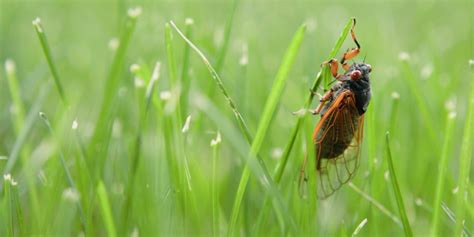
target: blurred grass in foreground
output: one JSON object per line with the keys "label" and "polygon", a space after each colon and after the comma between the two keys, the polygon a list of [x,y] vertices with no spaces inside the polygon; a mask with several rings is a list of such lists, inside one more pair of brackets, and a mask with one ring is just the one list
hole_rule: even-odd
{"label": "blurred grass in foreground", "polygon": [[[3,176],[0,189],[0,231],[0,236],[41,234],[74,235],[191,235],[196,236],[248,235],[294,235],[296,231],[306,235],[403,235],[407,221],[415,236],[437,233],[441,236],[474,232],[474,185],[470,182],[474,177],[471,167],[473,155],[472,137],[474,94],[473,68],[474,50],[473,5],[472,1],[432,2],[394,2],[322,3],[273,1],[269,2],[245,1],[199,2],[187,1],[85,2],[0,0],[0,94],[0,166]],[[313,84],[322,63],[329,53],[338,57],[353,43],[347,39],[338,52],[330,52],[350,16],[358,19],[356,31],[363,50],[357,61],[367,55],[366,61],[374,67],[371,76],[373,98],[366,116],[366,128],[360,167],[354,180],[324,202],[314,199],[314,171],[309,160],[307,196],[300,197],[298,187],[300,167],[305,154],[312,154],[311,134],[318,116],[297,117],[291,113],[312,104],[307,97],[310,87],[327,87]],[[274,79],[292,36],[303,23],[306,27],[305,35],[283,87],[273,90]],[[186,37],[199,48],[209,61],[207,66],[167,23],[172,19]],[[217,75],[224,86],[243,123],[238,121],[211,77]],[[390,183],[388,164],[395,166],[399,195],[395,196]],[[238,196],[239,181],[247,164],[250,170],[246,187]],[[385,131],[390,131],[390,149],[393,164],[386,162]],[[259,133],[258,146],[251,143],[263,118],[270,115],[265,120],[265,131]],[[41,33],[30,25],[38,16],[41,20]],[[266,113],[264,107],[272,93],[274,101]],[[243,197],[238,209],[232,211],[236,197]],[[402,218],[396,201],[402,199],[404,205]],[[209,74],[208,67],[213,68],[216,75]],[[275,177],[267,171],[277,170]],[[274,210],[268,200],[274,200]]]}

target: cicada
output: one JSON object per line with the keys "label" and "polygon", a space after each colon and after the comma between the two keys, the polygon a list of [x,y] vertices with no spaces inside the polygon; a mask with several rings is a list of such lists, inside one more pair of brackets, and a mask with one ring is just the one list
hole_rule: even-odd
{"label": "cicada", "polygon": [[356,22],[354,18],[351,30],[351,35],[354,42],[357,47],[347,50],[343,55],[340,63],[345,72],[342,74],[338,74],[338,62],[335,58],[325,62],[321,65],[328,65],[333,76],[337,82],[321,97],[319,105],[312,113],[322,116],[315,128],[313,136],[313,143],[315,148],[316,162],[316,166],[318,177],[318,196],[323,199],[329,196],[350,180],[354,175],[359,163],[360,150],[363,134],[364,116],[371,98],[371,92],[369,76],[371,72],[371,65],[362,62],[349,65],[347,61],[357,56],[360,52],[360,45],[356,38],[354,30]]}

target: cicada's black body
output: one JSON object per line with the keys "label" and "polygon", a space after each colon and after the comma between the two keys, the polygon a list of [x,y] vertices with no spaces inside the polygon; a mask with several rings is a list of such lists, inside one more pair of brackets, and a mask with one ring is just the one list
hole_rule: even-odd
{"label": "cicada's black body", "polygon": [[339,77],[339,82],[331,88],[327,96],[327,103],[322,107],[320,112],[321,118],[316,127],[313,136],[316,154],[317,170],[320,177],[320,197],[324,198],[330,195],[344,183],[348,182],[357,168],[358,164],[359,149],[362,139],[364,116],[371,98],[371,92],[369,76],[371,69],[370,65],[363,63],[354,63],[346,72]]}
{"label": "cicada's black body", "polygon": [[[330,159],[338,157],[348,148],[360,126],[358,121],[366,111],[371,98],[371,93],[369,77],[370,70],[370,65],[362,63],[354,63],[341,77],[339,82],[330,89],[334,92],[328,101],[321,110],[321,117],[320,124],[316,127],[314,140],[320,142],[315,142],[316,150],[320,159]],[[361,72],[360,78],[356,79],[351,79],[351,73],[357,70]],[[332,114],[326,114],[329,110]]]}

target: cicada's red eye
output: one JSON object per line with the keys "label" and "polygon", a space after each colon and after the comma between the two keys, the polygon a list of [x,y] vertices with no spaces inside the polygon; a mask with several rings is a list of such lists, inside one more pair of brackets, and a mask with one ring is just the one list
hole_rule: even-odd
{"label": "cicada's red eye", "polygon": [[361,75],[361,72],[359,70],[355,70],[351,72],[350,75],[351,79],[354,80],[360,79]]}

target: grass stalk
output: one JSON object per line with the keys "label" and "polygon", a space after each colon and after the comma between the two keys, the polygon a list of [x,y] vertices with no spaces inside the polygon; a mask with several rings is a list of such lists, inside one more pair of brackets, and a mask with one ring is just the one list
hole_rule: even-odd
{"label": "grass stalk", "polygon": [[[17,76],[15,62],[9,59],[5,61],[5,70],[11,96],[14,108],[13,113],[12,119],[14,124],[15,132],[16,137],[19,137],[24,127],[25,121],[25,109],[21,94]],[[26,182],[28,186],[31,205],[32,211],[32,215],[34,219],[38,219],[39,213],[39,204],[37,190],[34,183],[34,178],[30,171],[32,170],[31,165],[29,161],[31,150],[29,145],[25,144],[21,150],[21,155],[26,177]],[[34,225],[32,229],[35,229]]]}
{"label": "grass stalk", "polygon": [[107,153],[110,134],[112,123],[113,112],[114,110],[112,105],[120,83],[120,72],[121,72],[128,46],[134,31],[138,17],[141,13],[141,8],[136,8],[132,9],[129,9],[124,28],[119,40],[119,46],[116,51],[104,88],[103,95],[104,95],[100,109],[100,113],[90,142],[89,149],[90,154],[101,158],[97,160],[98,164],[88,167],[96,167],[94,178],[97,180],[100,175]]}
{"label": "grass stalk", "polygon": [[[65,160],[63,151],[54,130],[53,129],[49,120],[46,115],[42,112],[39,112],[39,115],[48,129],[50,133],[54,140],[58,143],[59,149],[59,157],[62,167],[63,168],[66,175],[69,186],[74,190],[78,190],[76,185],[73,179],[70,171]],[[76,202],[77,207],[79,211],[82,227],[84,231],[87,231],[87,223],[82,206],[80,202]]]}
{"label": "grass stalk", "polygon": [[378,201],[369,195],[365,193],[356,186],[351,182],[349,182],[348,186],[377,208],[378,209],[390,219],[395,223],[400,226],[402,226],[400,219],[399,219],[382,204]]}
{"label": "grass stalk", "polygon": [[[277,165],[273,175],[276,183],[280,183],[282,177],[288,161],[290,155],[296,141],[297,135],[304,123],[304,121],[307,116],[299,116],[295,125],[292,130],[287,143],[282,154],[282,156]],[[310,107],[314,97],[314,91],[317,91],[322,81],[323,81],[325,68],[321,68],[312,84],[311,90],[306,98],[304,106],[304,110],[306,110]],[[333,48],[328,57],[330,59],[335,57],[337,53],[340,49],[351,28],[353,21],[354,20],[350,19],[344,28],[336,43]],[[263,218],[264,220],[269,209],[265,207],[268,203],[268,201],[265,201],[264,207],[260,213],[258,219],[256,229],[259,234],[262,222],[263,224]]]}
{"label": "grass stalk", "polygon": [[221,137],[220,132],[217,132],[217,134],[216,138],[211,141],[211,145],[213,150],[212,167],[212,186],[211,190],[212,194],[212,232],[214,237],[220,236],[219,219],[219,193],[217,175],[217,170],[218,152],[219,146],[221,142]]}
{"label": "grass stalk", "polygon": [[441,157],[439,162],[437,175],[438,177],[436,186],[435,197],[433,205],[434,210],[433,211],[432,221],[431,228],[431,236],[438,236],[441,220],[440,216],[441,210],[442,195],[445,186],[446,174],[448,163],[448,159],[453,138],[453,129],[456,116],[456,112],[450,112],[447,117],[447,120],[444,134],[445,140],[443,144],[442,150]]}
{"label": "grass stalk", "polygon": [[[189,44],[192,49],[197,53],[208,69],[227,101],[233,113],[236,118],[239,128],[245,139],[248,144],[252,144],[253,139],[247,126],[235,104],[224,86],[220,77],[212,66],[208,60],[200,50],[188,39],[171,20],[170,24],[178,33],[182,37],[185,42]],[[274,183],[262,159],[257,156],[258,161],[257,165],[253,159],[247,160],[252,167],[257,175],[261,175],[261,179],[266,180],[262,184],[265,188],[271,192],[276,201],[276,205],[281,209],[285,209],[281,196]],[[292,230],[296,230],[296,226],[292,220],[288,215],[284,215],[286,222],[292,226]]]}
{"label": "grass stalk", "polygon": [[[252,143],[248,159],[254,159],[258,154],[268,130],[272,118],[275,112],[283,91],[289,73],[295,60],[304,36],[306,27],[303,25],[298,30],[292,40],[283,58],[283,60],[279,69],[262,113],[262,117],[259,122],[255,138]],[[249,166],[245,166],[239,185],[233,207],[229,229],[228,236],[232,236],[236,231],[236,225],[238,216],[240,211],[240,207],[250,174]]]}
{"label": "grass stalk", "polygon": [[456,214],[457,218],[455,232],[455,236],[460,236],[463,228],[463,222],[465,218],[465,214],[467,207],[468,203],[467,198],[467,192],[469,185],[469,180],[470,168],[472,156],[473,144],[472,140],[474,135],[474,91],[474,65],[471,65],[471,90],[469,96],[467,105],[468,105],[465,122],[464,129],[464,133],[462,141],[459,165],[458,187],[459,189],[456,199]]}
{"label": "grass stalk", "polygon": [[[275,172],[275,181],[278,183],[281,179],[284,170],[287,164],[288,159],[295,143],[295,140],[300,129],[306,116],[301,116],[303,117],[298,117],[296,125],[294,126],[290,136],[289,135],[289,140],[286,145],[282,156]],[[317,91],[323,79],[323,72],[326,68],[321,68],[312,84],[311,90],[308,95],[305,102],[304,107],[306,110],[310,107],[314,97],[314,91]],[[328,59],[334,58],[341,47],[351,28],[353,21],[354,20],[350,19],[344,28],[336,43],[328,57]]]}
{"label": "grass stalk", "polygon": [[[185,115],[188,114],[188,110],[189,90],[191,82],[191,79],[189,75],[190,50],[190,49],[189,45],[185,43],[182,63],[181,74],[180,80],[182,84],[181,103],[181,115]],[[193,19],[189,18],[188,17],[185,21],[185,34],[188,39],[192,39],[193,29],[193,23],[194,23]]]}
{"label": "grass stalk", "polygon": [[42,26],[40,18],[36,18],[32,23],[39,39],[50,70],[52,75],[58,92],[62,101],[66,107],[68,106],[68,102],[60,79],[53,58],[52,53],[49,46],[43,26]]}
{"label": "grass stalk", "polygon": [[97,193],[98,197],[103,220],[106,228],[107,234],[110,237],[116,237],[117,233],[114,222],[113,217],[112,211],[107,192],[105,186],[102,181],[99,181],[98,184],[97,189]]}
{"label": "grass stalk", "polygon": [[15,223],[14,218],[14,205],[12,191],[12,180],[13,180],[10,174],[6,174],[5,176],[4,174],[4,199],[7,216],[7,221],[6,226],[7,232],[7,236],[15,236],[15,232],[14,223]]}
{"label": "grass stalk", "polygon": [[409,237],[413,236],[412,232],[406,213],[403,200],[401,193],[396,176],[396,175],[392,159],[392,156],[390,148],[389,139],[389,132],[387,132],[386,135],[386,152],[388,164],[389,171],[391,179],[392,187],[396,198],[400,216],[401,218],[404,229],[405,235]]}
{"label": "grass stalk", "polygon": [[[436,132],[435,126],[433,122],[432,117],[427,104],[421,92],[420,87],[417,83],[416,78],[413,71],[410,66],[410,62],[407,60],[402,60],[402,65],[404,76],[408,85],[408,87],[413,95],[415,99],[416,104],[419,109],[421,116],[423,120],[423,124],[425,125],[428,136],[432,143],[433,144],[439,144],[438,134]],[[432,148],[437,149],[437,145]]]}
{"label": "grass stalk", "polygon": [[126,198],[124,207],[122,227],[126,230],[129,225],[130,213],[133,202],[134,187],[141,155],[142,136],[144,127],[147,119],[152,98],[153,98],[155,85],[160,77],[161,62],[156,62],[152,75],[148,75],[144,73],[140,73],[139,71],[131,72],[135,74],[135,80],[142,80],[149,77],[148,82],[146,89],[136,87],[137,101],[137,106],[139,109],[139,117],[137,133],[134,140],[131,164],[131,168],[129,172],[129,176],[128,183],[126,187],[128,195],[124,198]]}

